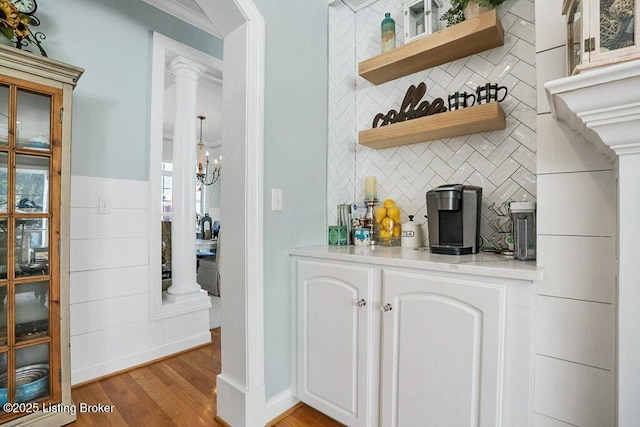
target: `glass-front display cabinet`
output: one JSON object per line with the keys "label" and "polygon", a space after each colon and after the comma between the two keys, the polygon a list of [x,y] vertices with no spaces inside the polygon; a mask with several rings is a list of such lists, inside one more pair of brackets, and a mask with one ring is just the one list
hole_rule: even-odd
{"label": "glass-front display cabinet", "polygon": [[9,47],[0,46],[0,422],[9,425],[30,422],[49,426],[66,424],[76,418],[73,410],[51,412],[46,409],[70,407],[69,326],[69,197],[71,92],[82,72],[79,68],[63,64]]}
{"label": "glass-front display cabinet", "polygon": [[587,69],[640,58],[640,45],[638,41],[640,36],[639,0],[565,0],[563,6],[563,13],[566,17],[567,23],[567,61],[568,75],[576,74]]}

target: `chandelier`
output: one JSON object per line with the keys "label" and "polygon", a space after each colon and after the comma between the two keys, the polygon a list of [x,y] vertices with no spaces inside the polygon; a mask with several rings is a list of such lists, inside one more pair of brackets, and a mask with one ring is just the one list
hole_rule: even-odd
{"label": "chandelier", "polygon": [[198,116],[200,123],[200,138],[198,144],[198,161],[196,174],[197,184],[209,186],[215,183],[219,180],[221,172],[221,166],[222,156],[213,160],[213,167],[210,167],[209,152],[206,152],[206,162],[203,168],[203,160],[204,144],[202,138],[202,122],[206,117],[202,116]]}

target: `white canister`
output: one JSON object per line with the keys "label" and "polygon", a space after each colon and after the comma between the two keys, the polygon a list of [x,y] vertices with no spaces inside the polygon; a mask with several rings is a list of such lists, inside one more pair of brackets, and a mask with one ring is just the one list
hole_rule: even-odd
{"label": "white canister", "polygon": [[413,215],[409,215],[409,222],[403,223],[402,226],[401,243],[401,247],[412,248],[418,248],[422,247],[422,232],[421,225],[418,223],[413,221]]}

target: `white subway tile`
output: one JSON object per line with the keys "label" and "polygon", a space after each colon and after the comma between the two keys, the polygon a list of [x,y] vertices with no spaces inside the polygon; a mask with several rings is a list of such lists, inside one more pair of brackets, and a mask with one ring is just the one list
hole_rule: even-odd
{"label": "white subway tile", "polygon": [[560,236],[538,235],[537,242],[538,250],[537,265],[543,267],[545,272],[543,281],[535,286],[535,290],[537,294],[608,303],[613,303],[615,299],[615,259],[614,238],[607,237]]}
{"label": "white subway tile", "polygon": [[530,172],[524,167],[520,167],[519,169],[512,174],[511,179],[513,180],[530,194],[537,194],[537,180],[536,175]]}
{"label": "white subway tile", "polygon": [[613,236],[614,224],[615,217],[613,172],[609,171],[538,175],[538,234],[567,235]]}
{"label": "white subway tile", "polygon": [[565,123],[556,121],[551,114],[537,115],[538,136],[537,170],[539,174],[567,172],[579,172],[595,170],[603,170],[612,168],[611,160],[601,154],[595,146],[585,140],[578,134],[570,129]]}
{"label": "white subway tile", "polygon": [[514,118],[527,126],[531,129],[535,131],[536,129],[536,117],[537,115],[535,110],[523,103],[519,103],[515,109],[510,113]]}
{"label": "white subway tile", "polygon": [[611,371],[604,370],[543,356],[535,356],[535,383],[534,412],[580,427],[613,427],[613,413],[614,379]]}
{"label": "white subway tile", "polygon": [[466,63],[466,67],[467,67],[484,78],[486,78],[489,74],[494,68],[494,64],[482,58],[478,55],[472,55]]}
{"label": "white subway tile", "polygon": [[520,145],[517,149],[513,154],[512,157],[514,159],[518,162],[531,173],[534,174],[536,173],[536,154],[532,152],[524,146]]}
{"label": "white subway tile", "polygon": [[483,156],[477,152],[475,152],[469,157],[468,162],[475,169],[484,175],[489,176],[496,170],[496,166],[488,160]]}
{"label": "white subway tile", "polygon": [[512,5],[509,10],[509,12],[532,23],[535,21],[535,7],[533,1],[525,0],[516,0]]}
{"label": "white subway tile", "polygon": [[522,81],[515,86],[511,92],[512,95],[524,103],[533,110],[537,109],[536,108],[537,102],[537,97],[536,90]]}
{"label": "white subway tile", "polygon": [[507,179],[519,168],[520,168],[520,164],[513,159],[509,158],[497,166],[496,170],[488,178],[495,184],[499,185]]}
{"label": "white subway tile", "polygon": [[506,160],[520,145],[516,140],[511,137],[507,137],[504,142],[497,146],[496,150],[493,151],[488,158],[493,164],[500,164]]}
{"label": "white subway tile", "polygon": [[527,84],[532,87],[536,87],[537,81],[536,77],[536,73],[537,67],[541,67],[539,66],[535,67],[523,61],[519,61],[513,68],[513,75]]}
{"label": "white subway tile", "polygon": [[536,65],[536,53],[534,45],[522,39],[518,39],[510,52],[514,56],[532,65]]}
{"label": "white subway tile", "polygon": [[537,152],[537,147],[538,145],[536,132],[529,127],[521,124],[512,132],[511,136],[523,145],[533,152]]}
{"label": "white subway tile", "polygon": [[467,144],[468,144],[483,156],[487,157],[494,151],[496,147],[487,139],[483,136],[479,134],[475,134],[470,136],[467,140]]}
{"label": "white subway tile", "polygon": [[[531,22],[525,19],[519,18],[513,25],[510,29],[510,33],[514,34],[519,38],[533,45],[535,44],[535,25]],[[525,0],[527,4],[530,2]],[[530,10],[533,12],[533,9]]]}

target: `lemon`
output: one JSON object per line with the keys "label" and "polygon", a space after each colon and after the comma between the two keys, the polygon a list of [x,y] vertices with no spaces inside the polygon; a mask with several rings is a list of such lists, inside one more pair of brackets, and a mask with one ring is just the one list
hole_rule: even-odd
{"label": "lemon", "polygon": [[383,202],[383,206],[388,209],[395,206],[395,201],[392,199],[387,199]]}
{"label": "lemon", "polygon": [[386,215],[394,220],[394,221],[399,223],[400,215],[400,209],[396,206],[395,206],[387,209]]}
{"label": "lemon", "polygon": [[379,234],[381,239],[381,240],[386,241],[391,239],[391,238],[392,233],[384,229],[381,229]]}
{"label": "lemon", "polygon": [[383,230],[391,232],[394,226],[394,221],[393,219],[389,217],[385,217],[381,222],[381,227]]}
{"label": "lemon", "polygon": [[376,222],[379,223],[387,216],[387,210],[383,207],[377,207],[374,213]]}
{"label": "lemon", "polygon": [[392,235],[394,237],[399,237],[401,234],[401,228],[400,224],[396,224],[393,228]]}

